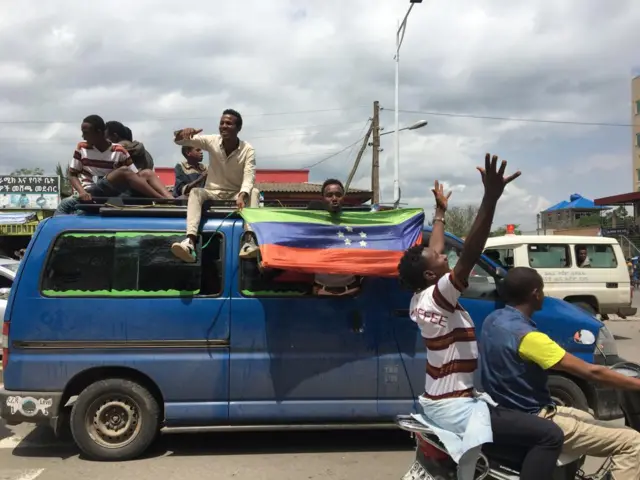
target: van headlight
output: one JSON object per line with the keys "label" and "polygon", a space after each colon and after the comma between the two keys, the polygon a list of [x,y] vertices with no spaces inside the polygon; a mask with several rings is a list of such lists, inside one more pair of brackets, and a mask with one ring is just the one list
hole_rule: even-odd
{"label": "van headlight", "polygon": [[599,331],[598,338],[597,336],[596,343],[597,349],[605,356],[617,356],[618,354],[617,344],[613,335],[605,325]]}

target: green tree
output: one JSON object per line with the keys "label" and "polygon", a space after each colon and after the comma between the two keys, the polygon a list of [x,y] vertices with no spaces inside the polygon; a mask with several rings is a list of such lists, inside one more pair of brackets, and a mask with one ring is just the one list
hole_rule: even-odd
{"label": "green tree", "polygon": [[[446,220],[445,231],[462,238],[467,236],[475,218],[477,215],[479,207],[472,205],[468,205],[466,206],[457,206],[449,207],[446,214]],[[428,222],[431,227],[433,222]]]}
{"label": "green tree", "polygon": [[624,206],[618,206],[620,207],[606,211],[602,216],[599,211],[582,217],[578,221],[578,226],[583,227],[597,226],[610,227],[613,225],[613,219],[615,218],[617,227],[624,226],[631,222],[632,222],[628,212]]}
{"label": "green tree", "polygon": [[[507,232],[506,225],[503,226],[491,232],[490,235],[492,237],[503,236],[507,234]],[[519,235],[523,234],[519,228],[519,224],[515,224],[514,227],[514,234]]]}
{"label": "green tree", "polygon": [[11,176],[17,175],[34,176],[41,176],[45,174],[44,169],[40,168],[41,167],[37,167],[32,169],[25,168],[17,169],[10,173]]}
{"label": "green tree", "polygon": [[60,194],[63,199],[72,195],[72,187],[70,183],[67,170],[62,167],[59,162],[56,166],[55,173],[60,179]]}

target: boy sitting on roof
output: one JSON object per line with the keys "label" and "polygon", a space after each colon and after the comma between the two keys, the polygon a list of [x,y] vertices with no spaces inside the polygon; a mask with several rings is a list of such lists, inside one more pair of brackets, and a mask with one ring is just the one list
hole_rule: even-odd
{"label": "boy sitting on roof", "polygon": [[175,175],[175,183],[173,189],[173,194],[175,198],[187,199],[192,189],[204,187],[207,175],[207,167],[202,163],[203,155],[202,148],[183,146],[181,150],[186,161],[176,164],[174,169]]}
{"label": "boy sitting on roof", "polygon": [[[84,141],[78,144],[69,165],[69,180],[73,188],[78,192],[79,196],[66,198],[59,205],[55,213],[74,213],[78,204],[78,200],[89,201],[94,197],[117,197],[123,195],[130,195],[132,191],[145,198],[172,198],[170,194],[159,181],[155,182],[149,174],[139,175],[138,171],[126,149],[120,145],[111,143],[105,136],[106,126],[104,121],[99,115],[90,115],[84,119],[81,125],[82,134]],[[146,172],[154,173],[148,169]]]}

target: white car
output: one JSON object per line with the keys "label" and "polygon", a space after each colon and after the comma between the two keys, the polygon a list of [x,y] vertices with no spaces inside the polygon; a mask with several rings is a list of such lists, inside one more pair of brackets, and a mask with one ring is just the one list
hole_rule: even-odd
{"label": "white car", "polygon": [[[4,319],[5,310],[7,305],[7,300],[16,274],[20,264],[20,261],[8,258],[0,258],[0,322]],[[0,358],[2,357],[2,353],[0,351]]]}
{"label": "white car", "polygon": [[21,261],[5,258],[0,258],[0,321],[4,318],[4,314],[7,302],[7,299],[17,271]]}

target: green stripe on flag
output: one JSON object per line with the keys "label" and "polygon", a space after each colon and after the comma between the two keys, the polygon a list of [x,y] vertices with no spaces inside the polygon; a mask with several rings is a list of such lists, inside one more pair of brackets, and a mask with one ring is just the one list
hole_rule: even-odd
{"label": "green stripe on flag", "polygon": [[325,211],[304,210],[273,208],[246,208],[241,211],[241,215],[247,223],[275,222],[292,223],[308,223],[329,225],[358,226],[373,226],[398,225],[422,213],[424,209],[401,209],[372,212],[351,212],[347,211],[335,216]]}

